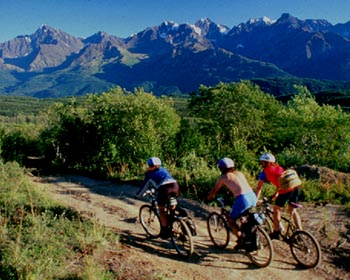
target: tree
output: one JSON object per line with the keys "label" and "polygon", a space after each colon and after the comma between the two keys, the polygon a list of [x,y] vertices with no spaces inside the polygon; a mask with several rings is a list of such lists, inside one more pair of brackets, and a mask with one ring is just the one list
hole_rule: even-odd
{"label": "tree", "polygon": [[78,105],[74,100],[70,103],[65,105],[61,104],[55,107],[51,132],[52,140],[58,151],[63,163],[81,169],[103,173],[107,172],[111,175],[123,172],[136,172],[149,156],[157,156],[171,160],[171,153],[175,147],[175,136],[179,129],[180,119],[168,100],[159,99],[141,89],[136,90],[133,94],[118,87],[100,95],[90,95],[83,103]]}
{"label": "tree", "polygon": [[273,133],[275,126],[275,120],[279,111],[283,109],[283,105],[275,100],[273,97],[262,92],[259,87],[247,81],[242,81],[238,83],[226,84],[221,83],[215,87],[210,88],[203,86],[200,87],[198,94],[193,96],[190,105],[191,111],[200,126],[202,126],[202,133],[208,138],[207,143],[212,143],[209,147],[213,155],[218,158],[224,156],[231,156],[236,158],[243,162],[247,162],[250,158],[252,161],[256,154],[265,147],[273,147],[276,145]]}

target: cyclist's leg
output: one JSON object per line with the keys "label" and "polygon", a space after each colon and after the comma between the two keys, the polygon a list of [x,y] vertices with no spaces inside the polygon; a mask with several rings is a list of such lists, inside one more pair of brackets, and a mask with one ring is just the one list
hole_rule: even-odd
{"label": "cyclist's leg", "polygon": [[167,219],[165,211],[165,206],[169,201],[170,197],[177,197],[179,193],[179,188],[178,184],[175,182],[173,183],[161,185],[158,189],[158,194],[157,198],[160,214],[160,218],[162,227],[166,228],[168,225]]}
{"label": "cyclist's leg", "polygon": [[289,194],[287,193],[283,193],[285,194],[279,194],[276,199],[273,211],[274,225],[274,231],[271,236],[273,238],[279,238],[280,232],[281,213],[281,208],[283,208],[289,198]]}
{"label": "cyclist's leg", "polygon": [[169,203],[171,197],[177,198],[178,197],[180,192],[180,188],[177,182],[173,182],[169,184],[167,184],[165,185],[166,195]]}
{"label": "cyclist's leg", "polygon": [[291,205],[290,203],[298,203],[298,197],[300,192],[300,188],[298,187],[296,187],[291,193],[290,195],[288,208],[289,210],[289,212],[293,220],[293,221],[298,229],[302,229],[302,225],[300,216],[296,208]]}
{"label": "cyclist's leg", "polygon": [[273,227],[275,232],[279,232],[280,231],[280,227],[279,224],[280,226],[281,216],[281,207],[275,204],[273,210]]}
{"label": "cyclist's leg", "polygon": [[252,191],[250,192],[245,194],[239,195],[239,196],[235,198],[235,201],[231,208],[230,215],[229,223],[233,232],[237,237],[238,239],[241,237],[241,233],[237,225],[236,220],[248,209],[252,207],[256,206],[256,202],[257,202],[255,193]]}
{"label": "cyclist's leg", "polygon": [[167,221],[165,211],[165,206],[167,202],[167,199],[166,190],[164,186],[160,186],[158,189],[158,192],[157,199],[160,215],[160,219],[162,228],[167,227]]}

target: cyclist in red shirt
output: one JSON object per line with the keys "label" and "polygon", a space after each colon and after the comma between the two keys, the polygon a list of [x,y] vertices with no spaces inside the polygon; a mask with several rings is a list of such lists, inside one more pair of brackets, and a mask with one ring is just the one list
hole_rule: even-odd
{"label": "cyclist in red shirt", "polygon": [[[273,200],[275,200],[274,211],[274,231],[271,235],[271,239],[279,239],[280,233],[281,210],[287,202],[292,203],[298,203],[298,198],[300,190],[300,186],[295,187],[287,189],[281,189],[279,184],[278,179],[285,170],[284,168],[277,164],[274,156],[269,153],[264,153],[260,158],[261,165],[263,166],[263,171],[260,173],[256,190],[256,194],[259,204],[259,200],[263,183],[266,182],[270,182],[276,187],[276,191],[272,197]],[[301,224],[301,220],[299,215],[295,208],[293,208],[289,203],[288,208],[296,225],[300,229],[302,228]]]}

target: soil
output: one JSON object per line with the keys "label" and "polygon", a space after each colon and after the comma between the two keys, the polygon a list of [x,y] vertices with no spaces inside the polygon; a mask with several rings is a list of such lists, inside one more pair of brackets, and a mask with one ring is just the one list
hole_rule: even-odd
{"label": "soil", "polygon": [[191,258],[187,260],[180,259],[169,240],[155,239],[148,239],[138,219],[138,212],[140,207],[145,201],[135,199],[134,195],[138,189],[136,185],[97,180],[77,175],[56,175],[58,176],[31,177],[35,183],[45,187],[55,199],[66,205],[75,209],[85,216],[92,218],[99,223],[112,229],[116,234],[120,235],[120,246],[117,251],[105,251],[101,258],[106,267],[114,272],[117,279],[209,279],[305,279],[350,279],[350,249],[349,208],[329,204],[323,205],[309,205],[303,204],[303,208],[299,209],[304,228],[310,231],[319,241],[322,251],[322,260],[318,267],[311,269],[302,269],[293,258],[288,247],[280,241],[274,239],[275,256],[273,262],[267,268],[256,268],[245,255],[234,251],[235,239],[232,235],[229,246],[223,250],[213,249],[206,227],[206,217],[214,208],[180,197],[180,205],[187,209],[195,222],[198,234],[194,237],[195,247],[195,252]]}

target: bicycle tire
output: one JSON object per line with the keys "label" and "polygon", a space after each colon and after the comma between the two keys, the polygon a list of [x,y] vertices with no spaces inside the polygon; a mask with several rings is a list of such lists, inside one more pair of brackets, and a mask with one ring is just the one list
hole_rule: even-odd
{"label": "bicycle tire", "polygon": [[225,217],[220,214],[216,212],[211,212],[213,213],[210,213],[207,219],[207,229],[211,240],[215,247],[221,248],[222,249],[226,248],[229,242],[230,236],[230,230],[229,225]]}
{"label": "bicycle tire", "polygon": [[293,234],[290,240],[290,246],[291,252],[294,258],[299,264],[305,268],[313,268],[318,266],[321,260],[321,251],[320,246],[318,242],[314,236],[310,232],[303,230],[296,230]]}
{"label": "bicycle tire", "polygon": [[261,226],[262,226],[265,231],[269,234],[272,234],[273,230],[273,218],[269,216],[266,216],[266,218]]}
{"label": "bicycle tire", "polygon": [[159,216],[150,205],[143,205],[140,207],[139,214],[139,219],[142,226],[147,234],[150,238],[158,238],[160,235],[161,231],[161,227],[160,218]]}
{"label": "bicycle tire", "polygon": [[192,237],[190,230],[186,224],[183,220],[175,217],[171,227],[171,240],[174,247],[177,252],[181,257],[188,258],[193,254],[194,249],[194,245]]}
{"label": "bicycle tire", "polygon": [[255,230],[256,230],[257,238],[257,245],[258,249],[254,251],[250,252],[247,252],[247,255],[251,262],[257,266],[261,268],[267,267],[272,262],[274,255],[273,245],[268,233],[265,231],[263,227],[259,226],[257,226]]}

